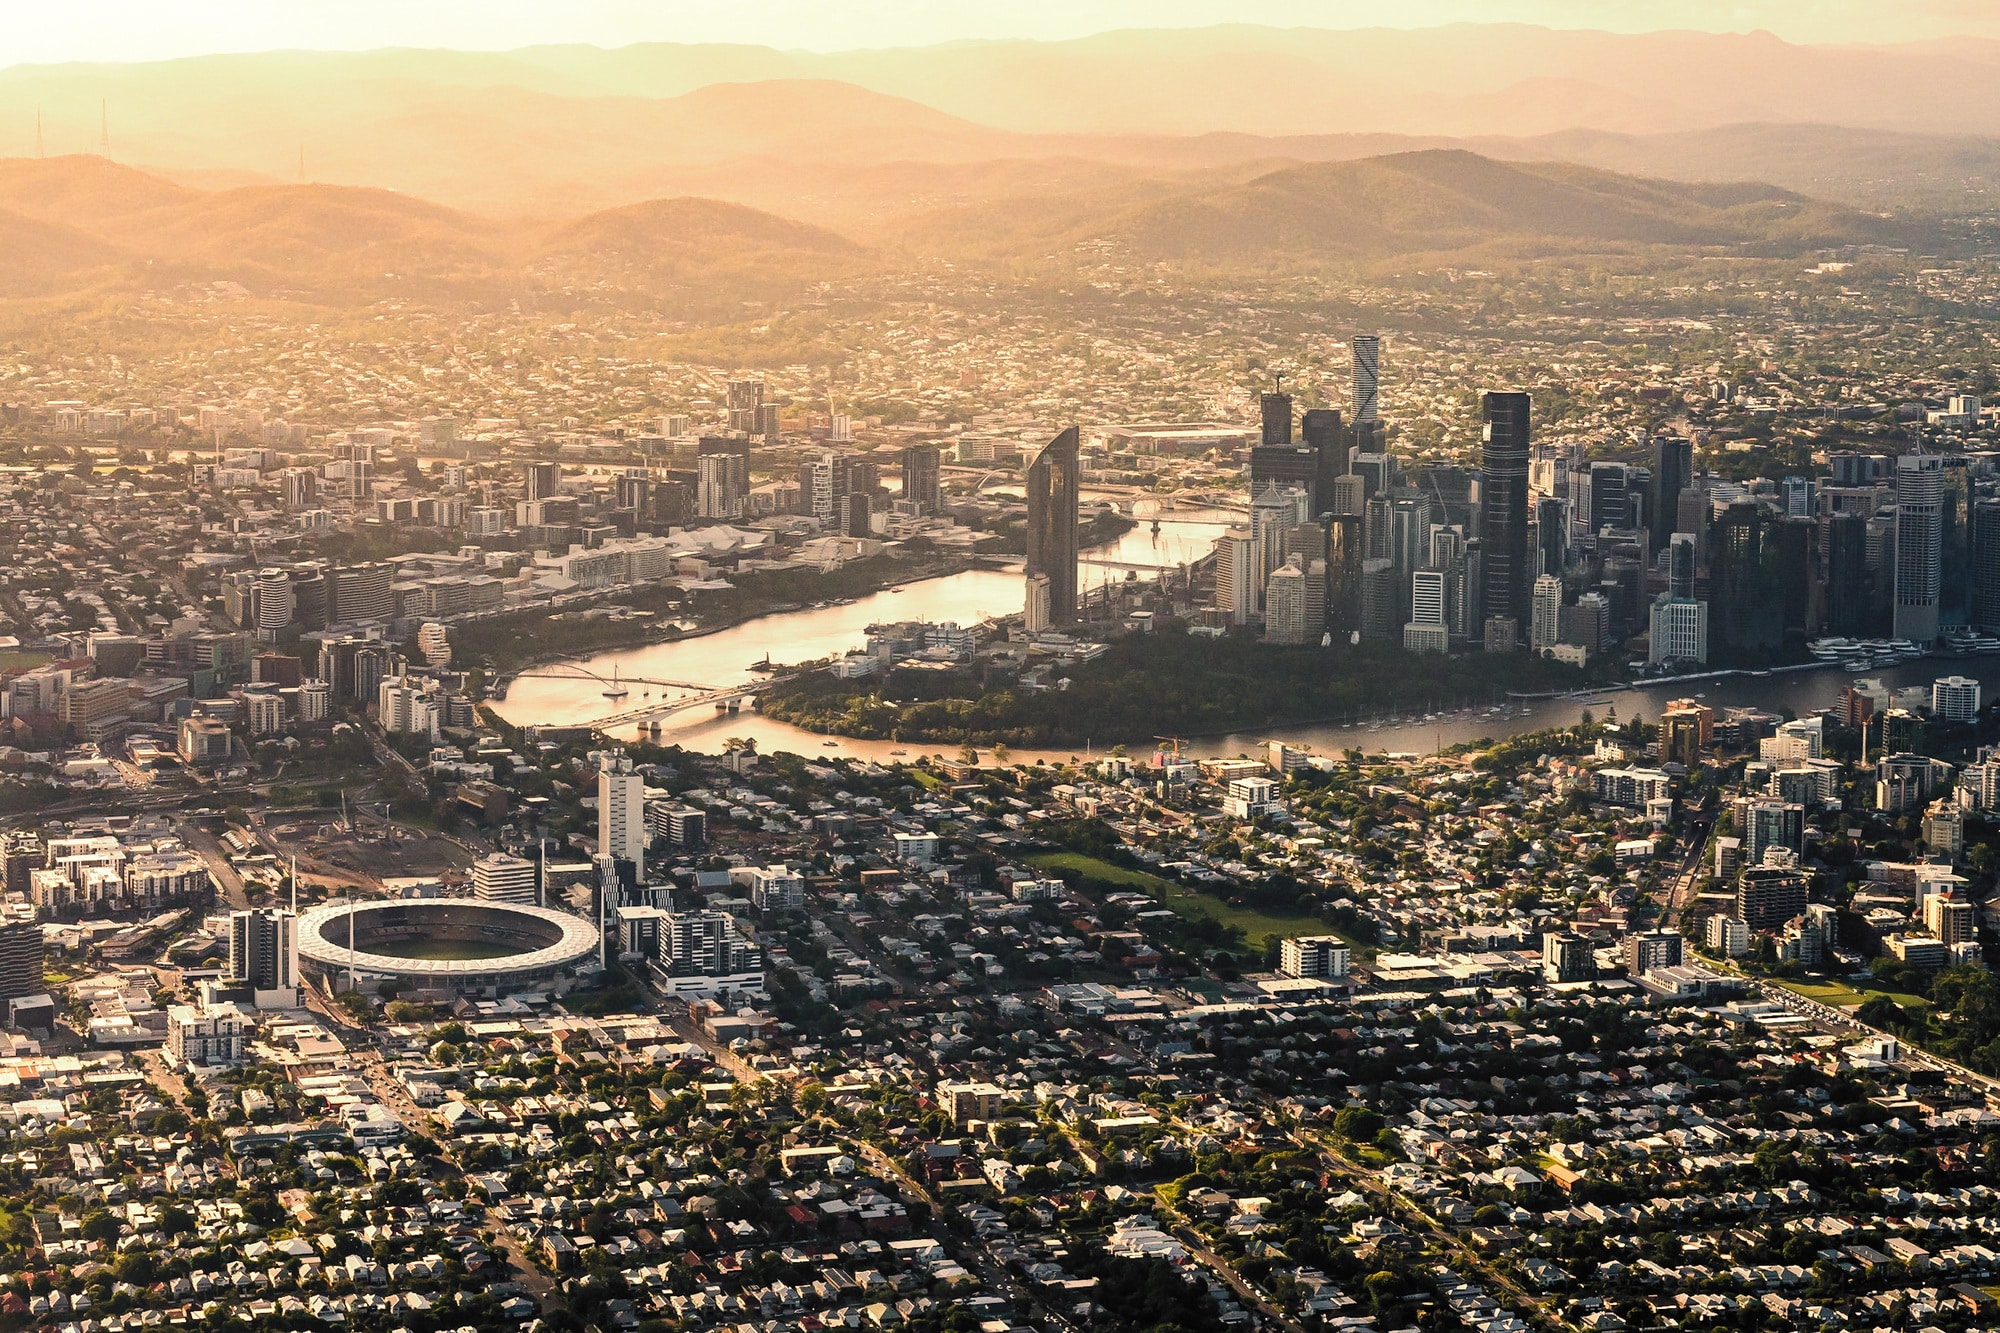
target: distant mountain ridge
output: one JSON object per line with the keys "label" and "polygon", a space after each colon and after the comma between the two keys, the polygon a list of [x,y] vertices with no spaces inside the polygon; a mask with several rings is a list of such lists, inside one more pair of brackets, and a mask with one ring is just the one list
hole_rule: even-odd
{"label": "distant mountain ridge", "polygon": [[968,264],[1062,262],[1079,250],[1111,248],[1142,259],[1262,273],[1293,267],[1367,265],[1413,256],[1622,252],[1648,247],[1724,247],[1751,254],[1791,254],[1895,238],[1893,223],[1760,183],[1679,184],[1560,163],[1507,163],[1458,149],[1431,149],[1342,162],[1215,168],[1172,176],[1133,177],[1107,189],[1083,172],[1081,189],[1049,189],[918,211],[864,241],[728,201],[690,197],[655,199],[551,222],[492,219],[377,187],[271,184],[203,192],[93,157],[0,160],[0,195],[13,205],[0,219],[0,296],[45,294],[68,287],[229,279],[254,291],[341,304],[399,294],[438,300],[534,299],[559,293],[596,299],[680,304],[793,299],[814,285],[860,279],[933,258]]}

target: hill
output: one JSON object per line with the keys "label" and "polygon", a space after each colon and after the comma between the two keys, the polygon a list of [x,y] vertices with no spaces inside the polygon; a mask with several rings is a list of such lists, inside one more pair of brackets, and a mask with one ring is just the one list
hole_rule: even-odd
{"label": "hill", "polygon": [[657,200],[593,214],[548,230],[536,239],[531,271],[567,286],[590,286],[646,296],[692,296],[720,285],[774,295],[806,284],[858,273],[868,261],[862,248],[842,236],[742,206],[709,199],[681,198]]}
{"label": "hill", "polygon": [[6,210],[0,210],[0,299],[54,295],[115,279],[127,258],[111,246],[78,230]]}
{"label": "hill", "polygon": [[1504,163],[1462,150],[1427,150],[1360,160],[1286,167],[1220,190],[1189,189],[1140,203],[1116,202],[1099,207],[1073,196],[1035,209],[981,207],[947,211],[915,229],[911,244],[936,254],[968,251],[993,259],[1053,253],[1084,246],[1115,245],[1136,258],[1224,265],[1379,261],[1405,255],[1492,251],[1525,254],[1648,246],[1751,247],[1786,253],[1880,238],[1887,230],[1880,220],[1763,185],[1691,185],[1642,179],[1559,163]]}

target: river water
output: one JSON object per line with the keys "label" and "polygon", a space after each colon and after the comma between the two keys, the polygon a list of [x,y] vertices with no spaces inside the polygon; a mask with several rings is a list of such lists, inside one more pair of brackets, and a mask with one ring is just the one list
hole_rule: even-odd
{"label": "river water", "polygon": [[[606,699],[601,680],[527,675],[517,678],[496,711],[513,724],[582,725],[680,693],[638,683],[647,680],[690,682],[715,687],[752,683],[761,677],[752,665],[766,659],[779,664],[830,657],[863,645],[869,624],[914,620],[967,625],[1021,609],[1024,582],[1018,571],[974,570],[890,589],[843,605],[772,615],[694,639],[599,654],[581,661],[593,672],[634,682],[623,699]],[[1582,698],[1527,701],[1455,711],[1443,700],[1430,715],[1287,727],[1219,737],[1190,738],[1198,755],[1234,755],[1253,751],[1270,738],[1326,754],[1353,748],[1423,754],[1443,746],[1575,723],[1587,707],[1597,716],[1658,718],[1668,700],[1692,696],[1713,707],[1747,706],[1802,715],[1831,706],[1855,677],[1838,668],[1603,692]],[[887,759],[953,751],[957,748],[822,737],[748,711],[727,715],[707,705],[664,716],[659,741],[717,753],[731,737],[754,739],[761,750]],[[1080,578],[1085,585],[1126,577],[1125,566],[1170,567],[1205,556],[1219,533],[1242,517],[1225,510],[1165,511],[1157,535],[1145,520],[1114,543],[1085,552]],[[1981,680],[1989,694],[2000,682],[2000,657],[1928,660],[1862,675],[1899,689],[1957,673]],[[1072,752],[1016,751],[1021,760],[1069,758]],[[636,723],[622,732],[639,737]],[[1142,500],[1142,517],[1153,508]]]}

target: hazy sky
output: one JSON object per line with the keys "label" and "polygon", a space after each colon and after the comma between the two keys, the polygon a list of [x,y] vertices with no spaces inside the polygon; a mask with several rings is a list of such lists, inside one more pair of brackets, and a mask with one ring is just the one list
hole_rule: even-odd
{"label": "hazy sky", "polygon": [[72,60],[139,60],[212,52],[288,48],[359,49],[394,45],[492,50],[545,42],[582,42],[610,46],[646,40],[728,41],[822,50],[923,44],[972,37],[1066,38],[1120,27],[1189,26],[1235,21],[1318,27],[1423,26],[1456,21],[1511,21],[1632,31],[1673,28],[1739,31],[1764,28],[1792,40],[1888,42],[1964,34],[2000,37],[2000,0],[283,0],[0,0],[0,64]]}

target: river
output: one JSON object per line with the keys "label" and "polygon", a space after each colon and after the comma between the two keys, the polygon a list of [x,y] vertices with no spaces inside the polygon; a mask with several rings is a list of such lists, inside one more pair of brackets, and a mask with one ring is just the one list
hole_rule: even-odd
{"label": "river", "polygon": [[[829,657],[863,645],[869,624],[911,620],[971,624],[1020,609],[1023,589],[1019,572],[976,570],[910,584],[849,603],[764,617],[716,633],[582,659],[599,676],[689,682],[719,687],[756,682],[754,664],[766,659],[779,664]],[[1345,749],[1423,753],[1444,746],[1574,723],[1588,707],[1596,716],[1658,718],[1668,700],[1692,696],[1716,708],[1749,706],[1804,715],[1832,705],[1854,676],[1838,668],[1603,692],[1586,699],[1541,700],[1351,725],[1304,725],[1192,740],[1197,755],[1234,755],[1253,751],[1269,738],[1328,754]],[[666,716],[658,740],[713,753],[729,738],[753,738],[761,750],[888,759],[956,749],[823,737],[746,711],[729,715],[706,705]],[[1216,536],[1240,516],[1221,510],[1164,512],[1158,535],[1144,521],[1113,543],[1086,552],[1081,576],[1086,585],[1126,576],[1122,566],[1170,567],[1206,555]],[[496,711],[513,724],[578,725],[643,706],[667,692],[635,683],[623,699],[606,699],[599,680],[528,675],[517,678]],[[1932,660],[1862,674],[1894,688],[1928,683],[1941,675],[1962,674],[1981,680],[1989,693],[2000,684],[2000,657]],[[1020,759],[1067,759],[1072,751],[1015,751]]]}

